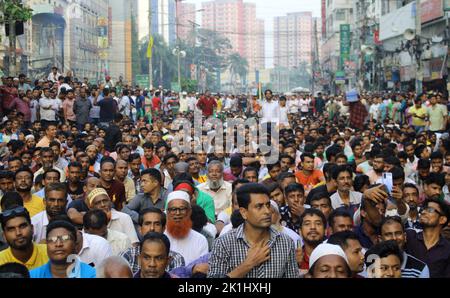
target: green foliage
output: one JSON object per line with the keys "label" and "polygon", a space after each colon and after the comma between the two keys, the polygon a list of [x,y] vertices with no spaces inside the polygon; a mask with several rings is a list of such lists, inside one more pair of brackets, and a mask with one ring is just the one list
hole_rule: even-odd
{"label": "green foliage", "polygon": [[181,86],[183,91],[190,92],[196,92],[198,88],[198,81],[196,80],[187,79],[182,77],[181,82]]}
{"label": "green foliage", "polygon": [[[33,10],[29,7],[25,6],[17,1],[15,0],[2,0],[0,3],[0,10],[2,13],[4,17],[9,16],[12,20],[19,21],[23,21],[25,22],[31,19],[33,15]],[[1,20],[0,18],[0,22],[6,22],[9,21],[5,19]]]}

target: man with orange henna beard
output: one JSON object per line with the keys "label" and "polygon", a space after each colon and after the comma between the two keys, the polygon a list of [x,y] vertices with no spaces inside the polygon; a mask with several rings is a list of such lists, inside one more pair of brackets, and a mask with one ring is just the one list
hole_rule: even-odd
{"label": "man with orange henna beard", "polygon": [[184,257],[186,265],[188,264],[204,255],[208,253],[208,244],[205,237],[192,229],[190,196],[186,192],[182,191],[174,191],[167,198],[168,203],[167,206],[167,228],[165,232],[166,236],[169,237],[171,250],[180,254]]}

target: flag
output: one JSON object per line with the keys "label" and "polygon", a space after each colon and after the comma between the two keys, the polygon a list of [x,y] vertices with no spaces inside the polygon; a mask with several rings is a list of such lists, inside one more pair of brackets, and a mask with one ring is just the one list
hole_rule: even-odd
{"label": "flag", "polygon": [[152,49],[154,42],[153,36],[151,36],[150,39],[147,50],[147,58],[151,58],[152,56]]}

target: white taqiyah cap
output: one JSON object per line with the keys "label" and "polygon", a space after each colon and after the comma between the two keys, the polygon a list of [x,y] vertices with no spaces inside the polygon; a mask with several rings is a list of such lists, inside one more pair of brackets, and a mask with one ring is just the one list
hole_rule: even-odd
{"label": "white taqiyah cap", "polygon": [[348,261],[345,253],[341,247],[340,246],[327,243],[323,243],[319,245],[312,251],[309,261],[309,264],[310,268],[312,267],[317,260],[324,256],[331,255],[336,255],[340,256],[344,258],[348,265]]}
{"label": "white taqiyah cap", "polygon": [[174,200],[183,200],[189,203],[190,205],[190,198],[188,193],[184,191],[175,191],[171,193],[168,196],[167,200],[167,204]]}

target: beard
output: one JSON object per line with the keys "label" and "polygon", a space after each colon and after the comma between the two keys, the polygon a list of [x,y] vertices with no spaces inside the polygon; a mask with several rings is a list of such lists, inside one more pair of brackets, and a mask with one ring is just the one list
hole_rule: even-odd
{"label": "beard", "polygon": [[26,240],[26,242],[22,244],[16,244],[16,241],[11,241],[13,242],[9,243],[10,247],[17,250],[26,250],[29,246],[31,242],[32,244],[32,239],[33,235],[31,234],[30,233],[29,237],[24,237]]}
{"label": "beard", "polygon": [[167,229],[168,233],[176,239],[183,239],[188,235],[192,228],[192,220],[188,217],[187,217],[180,222],[176,222],[172,220],[168,220],[167,225]]}
{"label": "beard", "polygon": [[212,189],[218,189],[223,186],[224,182],[224,179],[222,178],[218,180],[208,180],[209,187]]}

